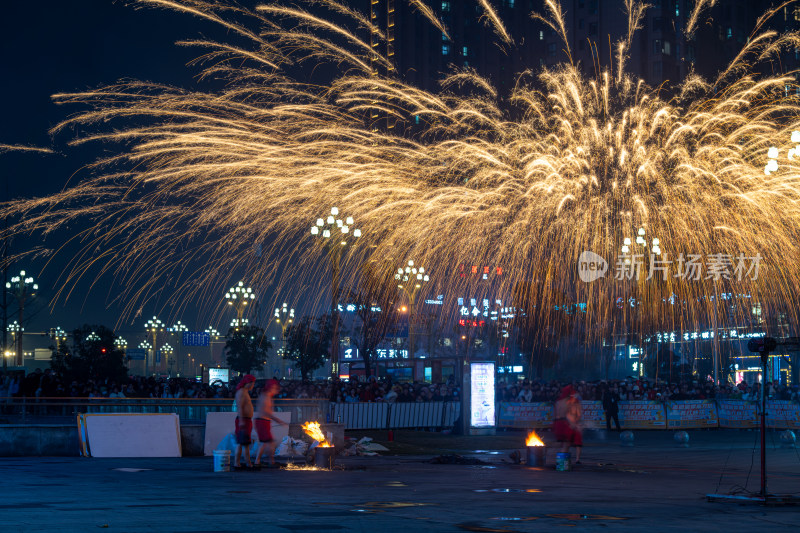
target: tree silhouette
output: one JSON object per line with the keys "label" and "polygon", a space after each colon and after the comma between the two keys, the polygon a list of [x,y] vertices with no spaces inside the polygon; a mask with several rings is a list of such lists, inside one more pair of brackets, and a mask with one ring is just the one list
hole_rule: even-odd
{"label": "tree silhouette", "polygon": [[247,373],[254,369],[260,369],[266,363],[268,352],[272,346],[265,336],[262,328],[252,325],[248,325],[237,328],[230,328],[226,336],[225,350],[229,367],[233,370],[242,373]]}
{"label": "tree silhouette", "polygon": [[324,365],[329,353],[333,324],[330,316],[326,314],[319,317],[314,324],[311,317],[306,315],[286,329],[286,348],[283,354],[283,358],[294,362],[295,367],[300,371],[302,380],[307,380],[312,372]]}
{"label": "tree silhouette", "polygon": [[71,333],[71,343],[62,341],[56,347],[51,347],[52,353],[50,365],[53,371],[64,377],[66,381],[93,379],[97,381],[106,379],[119,381],[125,378],[128,372],[125,363],[125,356],[123,351],[115,347],[114,343],[116,336],[113,330],[101,325],[92,325],[86,324]]}

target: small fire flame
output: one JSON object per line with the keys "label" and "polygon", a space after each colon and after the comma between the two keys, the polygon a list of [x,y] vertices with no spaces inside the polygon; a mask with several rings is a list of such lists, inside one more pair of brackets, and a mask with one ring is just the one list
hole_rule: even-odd
{"label": "small fire flame", "polygon": [[302,429],[313,439],[319,443],[317,447],[332,447],[333,445],[327,441],[324,435],[321,430],[319,422],[313,421],[315,422],[307,422],[302,425]]}
{"label": "small fire flame", "polygon": [[526,446],[545,446],[544,442],[539,438],[535,431],[531,431],[528,436],[526,442]]}

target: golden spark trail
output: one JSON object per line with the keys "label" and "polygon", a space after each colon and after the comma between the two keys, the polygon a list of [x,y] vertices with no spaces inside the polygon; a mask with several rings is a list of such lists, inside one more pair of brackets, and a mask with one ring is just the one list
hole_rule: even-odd
{"label": "golden spark trail", "polygon": [[[130,313],[171,280],[182,280],[168,302],[180,307],[203,298],[215,301],[232,272],[244,272],[253,286],[273,284],[283,291],[303,285],[317,310],[326,309],[329,274],[324,251],[308,230],[334,206],[355,219],[363,234],[360,243],[342,255],[341,288],[356,286],[364,262],[401,265],[411,258],[430,270],[430,290],[453,299],[475,289],[455,274],[459,265],[501,265],[504,274],[484,290],[507,298],[527,282],[542,317],[568,302],[588,304],[571,331],[589,340],[616,331],[690,331],[709,324],[736,324],[768,329],[781,320],[796,325],[800,278],[800,159],[791,132],[800,131],[800,106],[791,75],[761,75],[752,67],[799,43],[799,36],[759,30],[713,85],[693,74],[668,97],[625,72],[624,63],[646,7],[640,2],[625,0],[630,30],[617,44],[616,69],[587,76],[574,64],[566,43],[567,63],[535,73],[523,73],[508,94],[471,69],[448,71],[439,91],[426,91],[405,81],[389,61],[369,41],[370,34],[385,39],[362,15],[333,0],[268,2],[252,11],[205,0],[139,0],[143,4],[178,10],[230,31],[232,42],[184,41],[206,49],[204,77],[225,79],[224,88],[212,91],[178,89],[152,83],[130,82],[91,91],[54,95],[55,102],[80,109],[53,132],[76,131],[74,144],[103,143],[111,155],[92,164],[89,178],[58,193],[5,205],[11,234],[59,232],[74,224],[88,229],[72,237],[81,248],[62,277],[63,293],[98,266],[128,287],[120,298]],[[683,280],[673,275],[638,281],[613,279],[625,239],[636,239],[641,227],[647,238],[627,259],[677,261],[691,254],[732,256],[761,257],[760,277]],[[590,284],[578,279],[578,258],[583,251],[593,251],[609,261],[609,275]],[[567,42],[563,8],[557,0],[546,0],[547,14],[537,15]],[[299,66],[345,65],[328,83],[306,81]],[[487,0],[477,0],[506,47],[514,43]],[[765,173],[769,147],[778,148],[780,169]],[[690,16],[692,30],[713,1],[700,1]],[[424,1],[411,1],[425,17],[446,32]],[[395,128],[380,127],[375,118],[394,120]]]}

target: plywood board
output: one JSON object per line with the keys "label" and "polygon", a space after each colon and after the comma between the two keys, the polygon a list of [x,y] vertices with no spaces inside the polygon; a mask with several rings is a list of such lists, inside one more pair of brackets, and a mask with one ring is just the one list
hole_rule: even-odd
{"label": "plywood board", "polygon": [[85,414],[83,419],[88,450],[91,457],[181,457],[180,421],[178,415],[173,413],[167,414]]}

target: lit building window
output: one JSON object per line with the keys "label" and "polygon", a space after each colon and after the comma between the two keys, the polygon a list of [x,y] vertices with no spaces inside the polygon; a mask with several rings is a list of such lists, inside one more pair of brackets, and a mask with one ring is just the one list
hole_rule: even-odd
{"label": "lit building window", "polygon": [[448,1],[443,1],[442,4],[442,11],[445,12],[449,12],[450,10],[450,2]]}
{"label": "lit building window", "polygon": [[468,56],[468,48],[467,46],[463,46],[462,51],[463,56]]}
{"label": "lit building window", "polygon": [[450,46],[446,44],[445,44],[443,45],[442,46],[442,55],[449,55],[450,51]]}
{"label": "lit building window", "polygon": [[539,40],[544,40],[544,32],[545,31],[541,30],[539,32]]}

